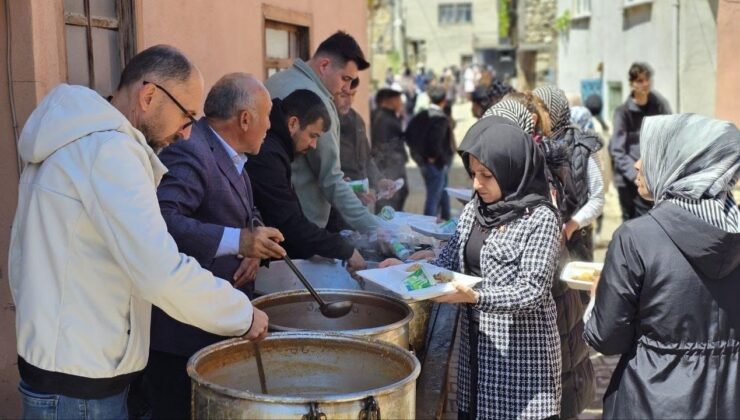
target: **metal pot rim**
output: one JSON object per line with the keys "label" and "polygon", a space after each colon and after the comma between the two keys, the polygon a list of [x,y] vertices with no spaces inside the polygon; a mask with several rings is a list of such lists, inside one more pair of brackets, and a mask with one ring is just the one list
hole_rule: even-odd
{"label": "metal pot rim", "polygon": [[[405,317],[395,322],[377,327],[348,330],[340,330],[344,334],[365,336],[366,335],[376,335],[397,329],[410,323],[414,315],[414,310],[410,307],[408,303],[401,299],[375,292],[349,290],[345,289],[315,289],[320,294],[332,294],[348,296],[358,296],[372,297],[392,302],[408,311]],[[261,303],[273,300],[295,296],[311,296],[307,290],[291,290],[268,294],[255,299],[252,302],[253,306],[258,307]],[[296,328],[280,326],[279,332],[298,332],[307,331],[334,332],[334,330],[307,330]]]}
{"label": "metal pot rim", "polygon": [[343,342],[362,342],[370,347],[382,348],[387,351],[397,354],[407,359],[413,367],[412,372],[402,380],[385,386],[362,392],[339,394],[334,394],[338,397],[325,397],[309,398],[284,395],[268,395],[246,391],[240,391],[225,387],[206,380],[196,370],[196,365],[203,357],[217,350],[233,346],[242,345],[250,341],[239,338],[230,339],[206,347],[200,350],[191,357],[187,364],[187,372],[189,377],[200,385],[221,394],[240,399],[271,403],[305,404],[310,403],[334,403],[360,400],[370,396],[376,397],[394,392],[398,389],[416,380],[420,374],[421,366],[417,358],[411,353],[396,345],[368,337],[327,332],[280,332],[270,334],[264,341],[284,339],[320,339],[324,341]]}

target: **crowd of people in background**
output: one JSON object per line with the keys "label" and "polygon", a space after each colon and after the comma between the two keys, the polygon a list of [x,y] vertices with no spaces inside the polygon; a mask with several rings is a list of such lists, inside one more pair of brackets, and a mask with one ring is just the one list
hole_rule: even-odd
{"label": "crowd of people in background", "polygon": [[[672,112],[666,100],[652,89],[652,70],[648,64],[637,62],[627,72],[632,93],[615,111],[611,126],[603,116],[603,100],[597,93],[582,100],[552,85],[521,92],[495,78],[481,85],[475,65],[456,75],[447,68],[438,79],[420,69],[412,85],[408,69],[400,79],[388,79],[381,96],[394,89],[404,94],[410,115],[397,114],[398,120],[409,120],[402,137],[426,184],[425,214],[449,218],[449,198],[438,194],[447,184],[447,174],[456,150],[473,182],[474,194],[461,214],[455,235],[439,255],[418,254],[437,265],[485,279],[476,289],[459,286],[457,294],[441,297],[437,301],[464,304],[458,391],[458,418],[576,418],[593,400],[595,389],[594,369],[589,354],[590,347],[607,354],[623,354],[604,400],[604,418],[732,417],[738,415],[736,378],[731,365],[738,353],[735,327],[740,317],[723,295],[732,291],[740,275],[740,247],[731,241],[740,237],[740,213],[731,193],[740,175],[740,132],[730,123],[686,114],[657,118]],[[614,182],[624,223],[615,234],[596,293],[580,292],[557,280],[566,262],[594,260],[594,238],[599,238],[606,190]],[[454,100],[470,102],[473,116],[479,119],[456,147],[450,108]],[[716,373],[705,357],[722,353]],[[695,319],[687,329],[678,324],[687,316]],[[682,374],[697,378],[684,385],[679,379]],[[697,297],[687,297],[692,287],[701,289]],[[502,343],[508,343],[509,355],[500,353]],[[390,258],[381,267],[401,263]],[[692,365],[701,372],[688,375]]]}

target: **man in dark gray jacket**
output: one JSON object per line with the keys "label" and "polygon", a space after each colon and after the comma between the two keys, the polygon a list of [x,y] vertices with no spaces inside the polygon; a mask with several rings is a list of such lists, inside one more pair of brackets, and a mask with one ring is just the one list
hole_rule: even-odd
{"label": "man in dark gray jacket", "polygon": [[384,177],[391,179],[400,179],[404,180],[404,185],[393,197],[379,200],[376,204],[376,209],[380,210],[384,206],[388,205],[399,211],[403,210],[404,203],[409,193],[405,165],[408,160],[408,155],[404,147],[402,122],[400,116],[403,106],[401,98],[401,92],[390,89],[382,89],[377,92],[375,99],[377,107],[372,116],[371,131],[371,154],[379,170]]}
{"label": "man in dark gray jacket", "polygon": [[[340,118],[340,154],[341,168],[347,181],[367,180],[367,186],[375,191],[356,192],[358,196],[364,205],[371,209],[374,209],[377,198],[389,198],[395,193],[396,189],[393,181],[382,176],[372,156],[366,126],[361,115],[351,107],[359,85],[359,78],[353,81],[349,93],[342,92],[333,98]],[[337,232],[351,227],[343,220],[336,209],[332,208],[330,219],[326,229]]]}

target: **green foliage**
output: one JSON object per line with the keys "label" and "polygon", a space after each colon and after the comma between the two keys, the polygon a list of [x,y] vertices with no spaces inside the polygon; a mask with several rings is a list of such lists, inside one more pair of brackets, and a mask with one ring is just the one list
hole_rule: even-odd
{"label": "green foliage", "polygon": [[510,37],[510,27],[511,23],[510,18],[510,6],[511,0],[498,0],[497,6],[498,10],[498,30],[500,39],[506,39]]}
{"label": "green foliage", "polygon": [[571,17],[570,10],[566,9],[560,16],[556,17],[554,24],[554,28],[555,28],[557,32],[564,32],[570,29],[571,21]]}
{"label": "green foliage", "polygon": [[388,66],[393,69],[394,74],[397,74],[401,72],[401,56],[398,50],[392,50],[387,52]]}

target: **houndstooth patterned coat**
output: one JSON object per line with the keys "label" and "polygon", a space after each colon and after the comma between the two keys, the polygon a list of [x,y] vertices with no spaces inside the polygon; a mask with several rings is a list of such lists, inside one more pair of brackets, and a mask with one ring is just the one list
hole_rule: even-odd
{"label": "houndstooth patterned coat", "polygon": [[[480,331],[478,349],[478,362],[479,366],[477,416],[482,419],[505,419],[509,418],[542,419],[559,414],[561,394],[561,352],[556,320],[556,308],[551,293],[551,285],[559,251],[560,225],[558,216],[549,208],[539,207],[522,218],[491,232],[482,249],[480,262],[484,280],[476,288],[480,295],[479,301],[475,308],[480,311]],[[464,272],[464,249],[474,224],[477,198],[466,206],[460,218],[457,230],[434,264],[455,271]],[[469,412],[470,378],[468,327],[467,311],[463,311],[459,377],[458,382],[458,402],[460,410]]]}

